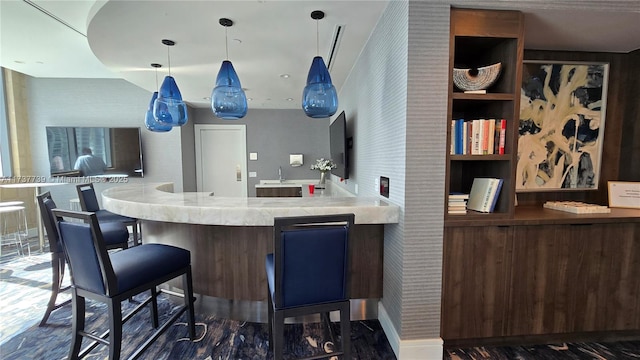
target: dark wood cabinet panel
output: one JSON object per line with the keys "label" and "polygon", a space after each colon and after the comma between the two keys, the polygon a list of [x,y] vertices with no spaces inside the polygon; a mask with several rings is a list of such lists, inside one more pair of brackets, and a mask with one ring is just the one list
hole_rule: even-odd
{"label": "dark wood cabinet panel", "polygon": [[[172,245],[184,248],[191,252],[194,292],[201,295],[233,300],[267,301],[267,280],[264,268],[265,255],[273,251],[273,226],[225,226],[159,222],[146,220],[142,223],[145,242]],[[351,298],[368,299],[382,298],[382,290],[384,224],[356,224],[354,227],[351,248]],[[182,289],[181,281],[172,281],[170,285]]]}
{"label": "dark wood cabinet panel", "polygon": [[514,227],[513,260],[513,269],[511,274],[507,334],[512,335],[524,335],[602,331],[633,330],[640,329],[639,315],[640,311],[637,300],[640,290],[640,240],[636,223],[619,223],[615,224],[593,224]]}
{"label": "dark wood cabinet panel", "polygon": [[260,187],[256,188],[256,197],[302,197],[302,191],[301,187],[293,187]]}
{"label": "dark wood cabinet panel", "polygon": [[504,312],[506,308],[506,284],[509,277],[511,227],[468,227],[466,228],[447,228],[445,232],[444,247],[442,315],[441,336],[445,339],[492,337],[503,335],[504,323]]}
{"label": "dark wood cabinet panel", "polygon": [[625,221],[605,223],[578,222],[574,224],[537,223],[533,225],[497,226],[466,226],[445,228],[443,269],[442,312],[441,335],[445,342],[463,344],[465,339],[493,343],[508,342],[509,339],[541,337],[548,341],[556,336],[569,340],[572,336],[589,337],[585,334],[598,334],[640,330],[640,222],[636,218]]}
{"label": "dark wood cabinet panel", "polygon": [[[514,231],[513,260],[513,269],[511,274],[507,333],[514,335],[539,334],[563,332],[567,327],[567,308],[575,305],[572,298],[570,305],[567,300],[570,287],[575,286],[576,272],[580,272],[580,267],[575,268],[575,263],[569,264],[569,258],[581,249],[570,247],[575,242],[568,239],[558,242],[558,236],[564,226],[556,225],[548,226],[531,226],[515,227]],[[580,265],[579,255],[575,255],[576,262]],[[586,242],[576,242],[579,247]]]}

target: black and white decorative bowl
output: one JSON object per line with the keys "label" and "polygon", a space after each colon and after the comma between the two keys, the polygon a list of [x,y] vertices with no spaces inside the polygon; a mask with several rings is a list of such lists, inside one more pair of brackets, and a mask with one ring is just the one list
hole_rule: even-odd
{"label": "black and white decorative bowl", "polygon": [[485,90],[495,83],[499,76],[501,71],[501,63],[496,63],[496,64],[480,67],[476,69],[470,68],[453,68],[453,81],[455,86],[461,90],[466,91],[470,91]]}

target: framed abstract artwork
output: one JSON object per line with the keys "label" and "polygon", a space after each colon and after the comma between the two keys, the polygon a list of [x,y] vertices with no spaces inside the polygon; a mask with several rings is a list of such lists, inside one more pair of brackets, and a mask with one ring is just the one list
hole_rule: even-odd
{"label": "framed abstract artwork", "polygon": [[601,63],[534,61],[525,60],[523,64],[523,72],[521,89],[518,152],[518,160],[516,170],[516,192],[572,190],[594,190],[598,187],[603,147],[609,63]]}

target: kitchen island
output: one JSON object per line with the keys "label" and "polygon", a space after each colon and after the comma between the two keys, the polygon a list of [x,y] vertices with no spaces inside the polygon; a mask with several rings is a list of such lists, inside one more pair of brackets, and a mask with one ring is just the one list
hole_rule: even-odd
{"label": "kitchen island", "polygon": [[[384,225],[397,223],[399,218],[399,207],[376,198],[365,198],[336,193],[332,196],[308,196],[293,198],[236,198],[211,196],[202,192],[174,193],[172,183],[155,183],[151,184],[132,184],[108,189],[101,193],[104,208],[115,213],[140,219],[142,226],[142,239],[144,243],[160,243],[178,246],[191,251],[194,292],[208,298],[241,303],[241,307],[254,307],[252,303],[265,302],[267,297],[266,275],[264,269],[264,257],[272,251],[274,217],[351,213],[356,214],[351,253],[351,296],[355,299],[378,299],[382,297],[382,267]],[[260,314],[254,315],[242,311],[230,317],[251,320],[261,320]],[[179,283],[171,283],[176,287],[180,287]]]}

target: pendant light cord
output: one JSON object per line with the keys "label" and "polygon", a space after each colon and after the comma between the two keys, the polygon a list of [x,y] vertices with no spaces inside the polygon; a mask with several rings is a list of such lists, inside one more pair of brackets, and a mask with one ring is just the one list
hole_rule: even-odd
{"label": "pendant light cord", "polygon": [[228,53],[228,28],[229,27],[225,26],[225,44],[226,56],[226,60],[230,59],[229,58]]}
{"label": "pendant light cord", "polygon": [[317,10],[311,12],[311,18],[315,20],[316,20],[316,56],[320,57],[319,46],[319,20],[324,18],[325,15],[323,11]]}
{"label": "pendant light cord", "polygon": [[316,38],[317,52],[317,56],[319,56],[319,20],[316,20]]}
{"label": "pendant light cord", "polygon": [[169,76],[171,76],[171,72],[170,57],[170,46],[167,46],[168,58],[168,72]]}
{"label": "pendant light cord", "polygon": [[156,91],[159,92],[158,77],[158,67],[155,67],[155,73],[156,87]]}

